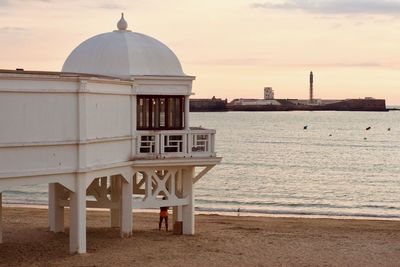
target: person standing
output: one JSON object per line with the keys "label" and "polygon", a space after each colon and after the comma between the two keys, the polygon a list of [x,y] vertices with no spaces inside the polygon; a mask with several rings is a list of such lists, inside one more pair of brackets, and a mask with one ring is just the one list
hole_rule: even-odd
{"label": "person standing", "polygon": [[[165,223],[166,231],[168,231],[168,211],[169,207],[160,207],[160,213],[159,226],[159,230],[161,230],[162,222],[164,219]],[[166,197],[163,197],[163,200],[166,200]]]}

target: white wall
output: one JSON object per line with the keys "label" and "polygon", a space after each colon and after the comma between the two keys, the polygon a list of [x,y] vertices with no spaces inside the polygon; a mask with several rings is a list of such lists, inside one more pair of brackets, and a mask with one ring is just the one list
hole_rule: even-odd
{"label": "white wall", "polygon": [[129,95],[117,95],[95,94],[88,94],[86,98],[87,122],[87,138],[90,139],[110,137],[116,137],[129,136],[131,133],[131,100]]}
{"label": "white wall", "polygon": [[72,141],[77,139],[77,95],[70,93],[24,93],[0,92],[0,144],[9,143],[30,142],[39,142],[44,141],[48,142],[63,141]]}
{"label": "white wall", "polygon": [[165,94],[190,95],[193,77],[146,77],[136,78],[132,81],[121,81],[113,79],[102,79],[94,77],[65,76],[61,74],[31,73],[4,73],[0,71],[0,178],[9,174],[15,176],[22,175],[32,172],[55,173],[64,171],[73,172],[80,168],[100,167],[116,163],[121,163],[132,160],[136,140],[133,135],[135,131],[136,103],[132,103],[136,98],[131,96],[137,94]]}
{"label": "white wall", "polygon": [[17,175],[20,173],[29,174],[30,172],[45,171],[43,172],[66,170],[70,171],[77,168],[77,146],[73,145],[59,145],[57,146],[43,146],[21,147],[4,147],[0,148],[0,176],[5,173],[11,173]]}
{"label": "white wall", "polygon": [[118,141],[94,143],[87,145],[87,150],[86,154],[87,160],[87,167],[99,166],[104,165],[129,161],[131,160],[131,140],[122,140]]}

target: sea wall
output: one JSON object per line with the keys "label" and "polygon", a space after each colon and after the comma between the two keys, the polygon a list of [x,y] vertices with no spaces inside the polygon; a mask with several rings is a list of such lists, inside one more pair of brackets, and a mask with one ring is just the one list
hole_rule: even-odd
{"label": "sea wall", "polygon": [[212,112],[223,111],[227,111],[227,100],[223,100],[218,98],[214,98],[210,99],[190,99],[190,111],[193,112]]}
{"label": "sea wall", "polygon": [[331,104],[324,105],[323,107],[327,109],[328,110],[337,110],[342,111],[340,110],[351,111],[387,111],[386,106],[385,100],[383,99],[348,99],[350,100],[346,100],[339,102]]}
{"label": "sea wall", "polygon": [[318,104],[313,104],[309,105],[297,103],[297,104],[290,100],[282,99],[276,99],[281,105],[241,105],[237,104],[233,101],[229,103],[225,100],[213,98],[211,99],[190,99],[190,112],[204,112],[227,111],[331,111],[387,111],[386,104],[384,99],[353,99],[339,100],[333,103],[317,105]]}

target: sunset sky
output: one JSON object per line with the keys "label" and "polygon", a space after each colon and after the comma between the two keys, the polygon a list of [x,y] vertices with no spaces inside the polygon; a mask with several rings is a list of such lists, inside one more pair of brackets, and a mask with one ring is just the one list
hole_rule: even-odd
{"label": "sunset sky", "polygon": [[273,86],[276,98],[308,98],[308,75],[311,70],[315,73],[315,97],[327,99],[373,97],[386,99],[388,104],[400,104],[400,0],[269,0],[121,0],[117,1],[89,0],[0,0],[0,69],[50,70],[59,71],[68,55],[78,44],[94,35],[114,30],[122,11],[129,25],[129,29],[149,35],[163,42],[171,48],[179,58],[186,74],[197,76],[194,86],[195,97],[250,98],[261,98],[264,86]]}

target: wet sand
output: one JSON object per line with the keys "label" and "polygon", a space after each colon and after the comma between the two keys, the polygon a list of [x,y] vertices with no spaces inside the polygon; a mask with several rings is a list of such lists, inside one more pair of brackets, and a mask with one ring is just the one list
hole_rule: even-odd
{"label": "wet sand", "polygon": [[88,211],[87,247],[89,253],[82,255],[69,255],[68,250],[68,214],[66,214],[66,233],[51,234],[47,227],[47,210],[43,209],[6,207],[3,210],[3,244],[0,244],[0,266],[177,266],[400,266],[400,221],[348,220],[327,219],[285,218],[203,215],[196,215],[196,236],[180,236],[167,232],[158,230],[158,215],[153,213],[134,213],[134,229],[132,238],[120,239],[118,229],[109,229],[109,214],[105,211]]}

